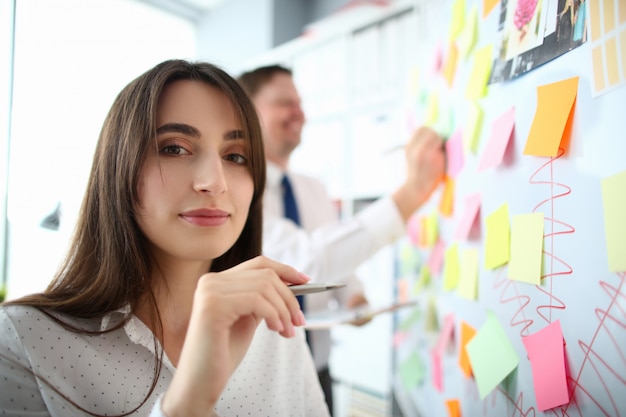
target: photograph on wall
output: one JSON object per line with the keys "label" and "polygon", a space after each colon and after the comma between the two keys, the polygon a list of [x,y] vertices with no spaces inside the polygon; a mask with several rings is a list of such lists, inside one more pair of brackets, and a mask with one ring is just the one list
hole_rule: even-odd
{"label": "photograph on wall", "polygon": [[491,84],[512,79],[521,75],[583,44],[587,37],[587,25],[586,0],[502,0],[501,4],[498,29],[499,40],[495,42],[496,54],[489,83]]}

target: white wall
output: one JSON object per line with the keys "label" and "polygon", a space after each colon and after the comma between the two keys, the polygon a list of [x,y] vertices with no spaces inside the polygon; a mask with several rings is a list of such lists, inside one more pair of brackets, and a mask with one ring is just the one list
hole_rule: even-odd
{"label": "white wall", "polygon": [[[30,0],[18,3],[16,11],[15,74],[8,194],[9,251],[8,256],[8,297],[12,298],[45,288],[65,250],[83,192],[91,163],[92,155],[102,122],[117,93],[131,80],[158,62],[170,58],[196,58],[195,29],[191,23],[134,0]],[[40,223],[60,202],[62,211],[60,229],[56,231],[41,228]]]}

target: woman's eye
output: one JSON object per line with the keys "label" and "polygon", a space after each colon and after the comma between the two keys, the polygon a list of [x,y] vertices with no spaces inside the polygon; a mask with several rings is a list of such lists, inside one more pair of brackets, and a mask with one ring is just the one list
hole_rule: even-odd
{"label": "woman's eye", "polygon": [[235,153],[230,153],[232,154],[226,154],[225,159],[231,162],[233,162],[237,164],[243,165],[247,163],[247,159],[243,155]]}
{"label": "woman's eye", "polygon": [[179,145],[169,145],[162,148],[161,152],[165,154],[174,155],[186,155],[190,153],[183,147]]}

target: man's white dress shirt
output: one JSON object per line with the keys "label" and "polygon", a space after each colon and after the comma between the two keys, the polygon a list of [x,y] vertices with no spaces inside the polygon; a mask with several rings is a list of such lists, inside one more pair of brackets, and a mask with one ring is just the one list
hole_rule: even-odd
{"label": "man's white dress shirt", "polygon": [[[311,177],[291,172],[287,173],[292,185],[299,211],[300,227],[284,217],[281,181],[285,173],[275,164],[268,162],[266,187],[264,197],[263,255],[290,265],[311,277],[313,282],[345,282],[349,284],[346,290],[332,291],[307,295],[305,306],[308,314],[327,310],[333,298],[342,306],[349,295],[361,291],[361,285],[354,273],[358,266],[385,246],[394,242],[405,234],[405,224],[391,197],[383,197],[364,209],[351,219],[339,222],[338,210],[321,182]],[[314,361],[319,371],[328,365],[331,344],[329,331],[318,330],[310,332]]]}

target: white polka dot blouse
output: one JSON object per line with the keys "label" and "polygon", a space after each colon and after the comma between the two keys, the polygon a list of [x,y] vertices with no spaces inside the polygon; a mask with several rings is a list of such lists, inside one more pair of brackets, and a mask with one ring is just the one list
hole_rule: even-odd
{"label": "white polka dot blouse", "polygon": [[[109,329],[128,314],[128,308],[113,312],[100,319],[79,319],[62,316],[61,321],[89,331],[78,333],[68,329],[60,322],[35,308],[22,306],[1,306],[0,311],[0,416],[50,416],[59,417],[82,416],[121,416],[130,412],[132,416],[166,417],[160,410],[160,398],[165,392],[176,370],[165,355],[160,374],[155,384],[155,371],[159,348],[151,331],[134,315],[122,328],[101,334],[103,329]],[[263,322],[258,328],[247,354],[227,385],[214,411],[219,416],[325,417],[329,415],[302,329],[297,329],[297,338],[286,339],[269,330]]]}

